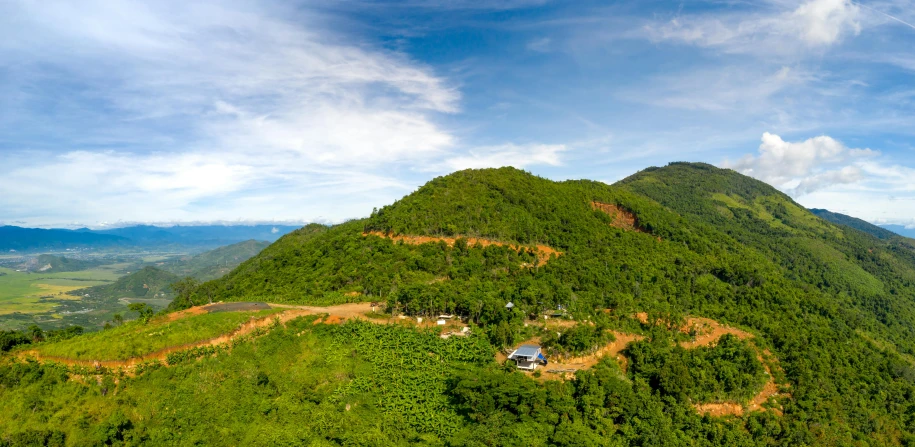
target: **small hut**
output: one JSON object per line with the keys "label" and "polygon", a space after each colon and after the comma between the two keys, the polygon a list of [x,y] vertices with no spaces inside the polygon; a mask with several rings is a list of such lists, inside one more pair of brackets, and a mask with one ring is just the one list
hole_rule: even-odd
{"label": "small hut", "polygon": [[536,369],[538,365],[547,365],[548,363],[542,352],[541,346],[536,345],[521,345],[507,357],[515,361],[519,369],[522,369],[532,371]]}

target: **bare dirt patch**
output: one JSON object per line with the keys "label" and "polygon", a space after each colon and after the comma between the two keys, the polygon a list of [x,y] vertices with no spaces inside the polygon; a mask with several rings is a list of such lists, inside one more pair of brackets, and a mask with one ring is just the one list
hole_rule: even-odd
{"label": "bare dirt patch", "polygon": [[609,215],[612,220],[610,224],[611,226],[625,230],[646,233],[651,233],[639,225],[637,217],[631,212],[617,205],[593,201],[591,204],[592,209],[599,210]]}
{"label": "bare dirt patch", "polygon": [[413,245],[419,245],[429,243],[445,242],[449,247],[453,247],[455,243],[458,239],[463,239],[467,242],[468,246],[473,246],[478,244],[484,247],[492,245],[499,246],[503,246],[519,252],[526,250],[533,250],[537,257],[537,266],[543,266],[550,260],[553,255],[557,257],[563,253],[545,245],[537,245],[527,246],[518,244],[514,244],[487,239],[470,237],[444,237],[422,236],[398,235],[391,235],[378,231],[363,233],[363,237],[371,235],[392,240],[394,242],[402,242]]}

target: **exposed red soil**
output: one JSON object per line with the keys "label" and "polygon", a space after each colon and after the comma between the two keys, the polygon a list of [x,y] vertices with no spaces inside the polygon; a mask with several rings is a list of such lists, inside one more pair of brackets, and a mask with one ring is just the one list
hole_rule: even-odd
{"label": "exposed red soil", "polygon": [[507,243],[488,239],[469,237],[445,237],[423,236],[397,235],[391,235],[378,231],[363,233],[363,237],[371,235],[392,240],[393,242],[397,242],[401,241],[407,244],[418,245],[429,243],[444,242],[451,248],[458,239],[463,239],[467,242],[468,246],[473,246],[478,244],[483,247],[492,245],[499,246],[503,246],[519,252],[526,250],[532,249],[538,257],[536,266],[543,266],[550,260],[552,255],[559,256],[563,253],[545,245],[537,245],[529,246]]}
{"label": "exposed red soil", "polygon": [[542,379],[554,380],[566,378],[571,378],[574,374],[553,373],[545,372],[551,370],[577,370],[590,368],[597,364],[604,357],[611,357],[616,358],[624,372],[627,364],[625,357],[620,354],[626,347],[629,343],[644,339],[644,336],[614,331],[615,341],[608,344],[591,354],[585,356],[568,358],[556,357],[551,358],[549,364],[545,369],[541,376]]}
{"label": "exposed red soil", "polygon": [[723,325],[711,319],[695,317],[687,318],[686,327],[680,331],[687,333],[694,330],[696,334],[694,340],[687,342],[681,342],[680,345],[687,349],[691,349],[703,346],[711,346],[725,334],[730,334],[740,339],[748,339],[753,337],[753,335],[742,330]]}
{"label": "exposed red soil", "polygon": [[[747,403],[727,402],[697,404],[693,405],[699,413],[715,416],[740,416],[747,412],[766,410],[772,411],[778,415],[783,414],[773,399],[783,394],[775,382],[770,364],[774,357],[767,349],[759,353],[758,358],[764,366],[768,379],[762,390]],[[644,339],[642,335],[614,332],[616,339],[596,352],[587,356],[572,358],[552,357],[546,370],[569,370],[570,373],[556,373],[542,372],[541,380],[559,380],[573,377],[572,371],[593,367],[605,356],[614,356],[624,372],[626,368],[627,360],[621,353],[630,342]],[[679,330],[684,333],[696,334],[693,340],[679,343],[685,350],[714,345],[724,334],[730,334],[741,339],[748,339],[754,336],[746,331],[724,325],[714,320],[700,317],[688,317]],[[648,314],[643,312],[634,315],[644,324],[648,324]],[[767,403],[772,403],[771,408],[763,407]],[[663,324],[662,320],[654,324]]]}
{"label": "exposed red soil", "polygon": [[207,313],[206,306],[198,306],[187,309],[169,314],[168,315],[168,321],[174,321],[190,316],[195,315],[199,315]]}
{"label": "exposed red soil", "polygon": [[[296,306],[276,304],[271,304],[270,307],[288,309],[280,313],[248,321],[234,331],[206,340],[170,347],[144,355],[124,360],[81,360],[48,356],[43,356],[35,350],[19,352],[18,356],[23,359],[29,358],[45,362],[54,362],[72,366],[78,366],[130,370],[142,363],[153,361],[164,361],[169,353],[205,346],[215,346],[228,344],[234,339],[250,334],[259,328],[268,327],[277,321],[281,324],[302,316],[310,315],[329,314],[323,322],[329,324],[338,324],[350,318],[357,318],[362,317],[367,320],[363,315],[371,311],[371,303],[350,303],[342,305],[324,307],[308,306]],[[199,306],[169,315],[169,321],[173,321],[191,316],[207,313],[209,308],[219,306],[218,303],[204,306]]]}
{"label": "exposed red soil", "polygon": [[[230,333],[221,335],[210,339],[166,348],[144,355],[124,360],[89,360],[73,359],[41,355],[39,352],[32,350],[19,353],[19,357],[23,359],[31,358],[39,361],[60,363],[69,366],[78,366],[117,369],[131,369],[142,363],[153,361],[164,361],[169,353],[205,346],[215,346],[227,344],[236,338],[250,334],[257,329],[270,326],[277,320],[281,325],[292,319],[313,313],[301,310],[290,310],[281,313],[264,317],[257,319],[253,318]],[[185,313],[185,317],[191,315]]]}
{"label": "exposed red soil", "polygon": [[612,219],[611,226],[625,230],[647,233],[650,233],[639,225],[637,217],[631,212],[617,205],[593,201],[591,203],[592,209],[599,210],[609,215]]}

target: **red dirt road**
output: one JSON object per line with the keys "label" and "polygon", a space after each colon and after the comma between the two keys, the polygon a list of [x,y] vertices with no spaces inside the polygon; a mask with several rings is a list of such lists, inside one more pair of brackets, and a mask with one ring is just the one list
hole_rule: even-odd
{"label": "red dirt road", "polygon": [[[562,252],[557,251],[550,247],[545,245],[526,246],[479,238],[465,237],[468,246],[473,246],[479,244],[484,247],[492,245],[499,246],[504,246],[516,251],[520,251],[528,249],[534,249],[538,257],[537,266],[543,266],[549,261],[552,255],[561,256]],[[375,232],[362,233],[365,237],[370,235],[392,240],[394,242],[402,241],[407,244],[418,245],[443,241],[449,246],[453,246],[459,237],[443,237],[421,236],[397,235],[388,235],[382,232],[375,231]]]}

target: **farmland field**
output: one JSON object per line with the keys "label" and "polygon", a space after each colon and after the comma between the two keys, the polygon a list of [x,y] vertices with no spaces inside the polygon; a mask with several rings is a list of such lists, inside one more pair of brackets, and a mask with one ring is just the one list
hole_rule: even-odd
{"label": "farmland field", "polygon": [[63,303],[74,304],[79,303],[79,298],[67,294],[67,292],[87,287],[104,284],[115,280],[122,275],[116,271],[123,266],[113,264],[78,272],[44,273],[28,273],[0,267],[0,326],[0,330],[20,329],[34,323],[48,327],[56,327],[62,323],[58,307]]}

